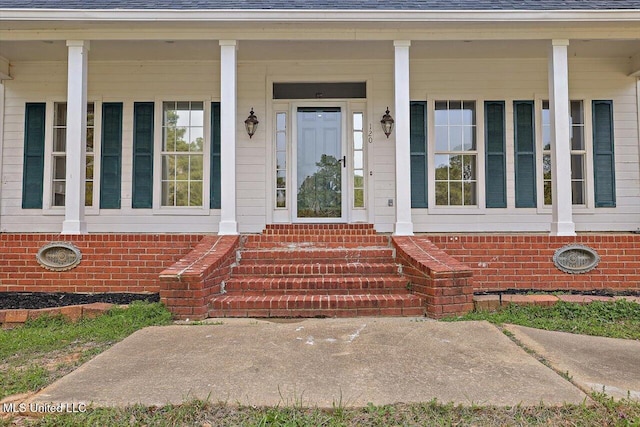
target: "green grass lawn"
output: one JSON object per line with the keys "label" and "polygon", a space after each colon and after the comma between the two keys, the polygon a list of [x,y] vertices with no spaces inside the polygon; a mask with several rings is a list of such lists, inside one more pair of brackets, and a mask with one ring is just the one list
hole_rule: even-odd
{"label": "green grass lawn", "polygon": [[[591,400],[578,405],[524,407],[460,406],[433,401],[417,404],[372,405],[362,408],[346,408],[339,405],[331,409],[305,408],[297,406],[260,407],[238,406],[230,402],[191,401],[181,405],[152,408],[137,406],[122,408],[91,408],[85,413],[62,415],[49,415],[42,418],[0,417],[0,426],[21,425],[44,426],[307,426],[631,426],[640,427],[640,403],[628,400],[616,401],[601,394],[594,394]],[[72,370],[80,364],[142,327],[172,323],[170,313],[160,304],[134,303],[127,309],[115,308],[102,317],[71,323],[61,318],[40,318],[14,330],[0,331],[0,397],[39,389]],[[621,300],[614,303],[593,303],[584,306],[562,303],[552,307],[510,306],[497,313],[475,313],[449,320],[487,320],[497,324],[510,323],[546,329],[636,339],[640,339],[640,305]]]}
{"label": "green grass lawn", "polygon": [[509,305],[497,312],[490,312],[484,311],[474,312],[459,317],[444,319],[448,321],[479,320],[485,320],[497,324],[513,324],[547,330],[562,331],[580,334],[618,338],[640,340],[640,304],[621,299],[612,303],[597,301],[583,305],[573,303],[559,302],[552,306],[514,305]]}
{"label": "green grass lawn", "polygon": [[147,326],[167,324],[171,322],[171,315],[161,304],[133,303],[127,308],[113,308],[106,314],[93,319],[83,319],[76,323],[70,322],[61,317],[44,317],[28,322],[24,326],[9,330],[0,330],[0,401],[5,396],[37,390],[69,372],[79,365],[137,330]]}

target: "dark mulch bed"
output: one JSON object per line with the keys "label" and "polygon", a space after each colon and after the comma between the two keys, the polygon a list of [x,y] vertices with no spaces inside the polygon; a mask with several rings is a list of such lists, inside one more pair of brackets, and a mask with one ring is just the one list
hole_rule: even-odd
{"label": "dark mulch bed", "polygon": [[122,305],[131,303],[134,301],[139,301],[158,302],[160,299],[157,293],[136,294],[132,293],[99,293],[93,294],[71,293],[39,293],[17,292],[0,292],[0,309],[35,309],[94,303],[99,302],[109,303]]}

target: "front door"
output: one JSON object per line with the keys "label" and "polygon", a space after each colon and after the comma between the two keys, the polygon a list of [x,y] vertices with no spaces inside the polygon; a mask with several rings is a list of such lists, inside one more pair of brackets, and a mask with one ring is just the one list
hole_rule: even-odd
{"label": "front door", "polygon": [[346,162],[343,137],[343,120],[341,107],[297,107],[296,122],[297,127],[295,147],[296,171],[296,188],[295,217],[298,222],[339,222],[344,220],[345,196],[344,186],[345,180]]}

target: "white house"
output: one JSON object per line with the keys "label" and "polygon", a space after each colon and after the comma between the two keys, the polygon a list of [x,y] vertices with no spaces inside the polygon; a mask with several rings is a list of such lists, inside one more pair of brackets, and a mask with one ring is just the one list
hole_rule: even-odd
{"label": "white house", "polygon": [[[640,227],[640,0],[435,1],[222,0],[0,0],[0,231],[4,233],[208,233],[231,234],[262,231],[266,224],[310,222],[372,223],[377,231],[406,235],[419,232],[540,232],[566,236],[581,232],[631,231]],[[387,111],[395,123],[387,136],[380,122]],[[252,110],[258,123],[252,136],[245,125]]]}

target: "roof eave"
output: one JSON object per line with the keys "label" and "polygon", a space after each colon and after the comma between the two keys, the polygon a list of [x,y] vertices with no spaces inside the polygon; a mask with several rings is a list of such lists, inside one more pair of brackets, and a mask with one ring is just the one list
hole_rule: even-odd
{"label": "roof eave", "polygon": [[403,10],[257,10],[253,9],[213,10],[150,10],[128,9],[0,9],[3,21],[68,21],[124,22],[128,21],[143,22],[192,22],[207,21],[230,22],[405,22],[640,22],[640,9],[610,10],[549,10],[545,11],[525,10],[493,10],[489,11],[467,10],[449,10],[445,11]]}

